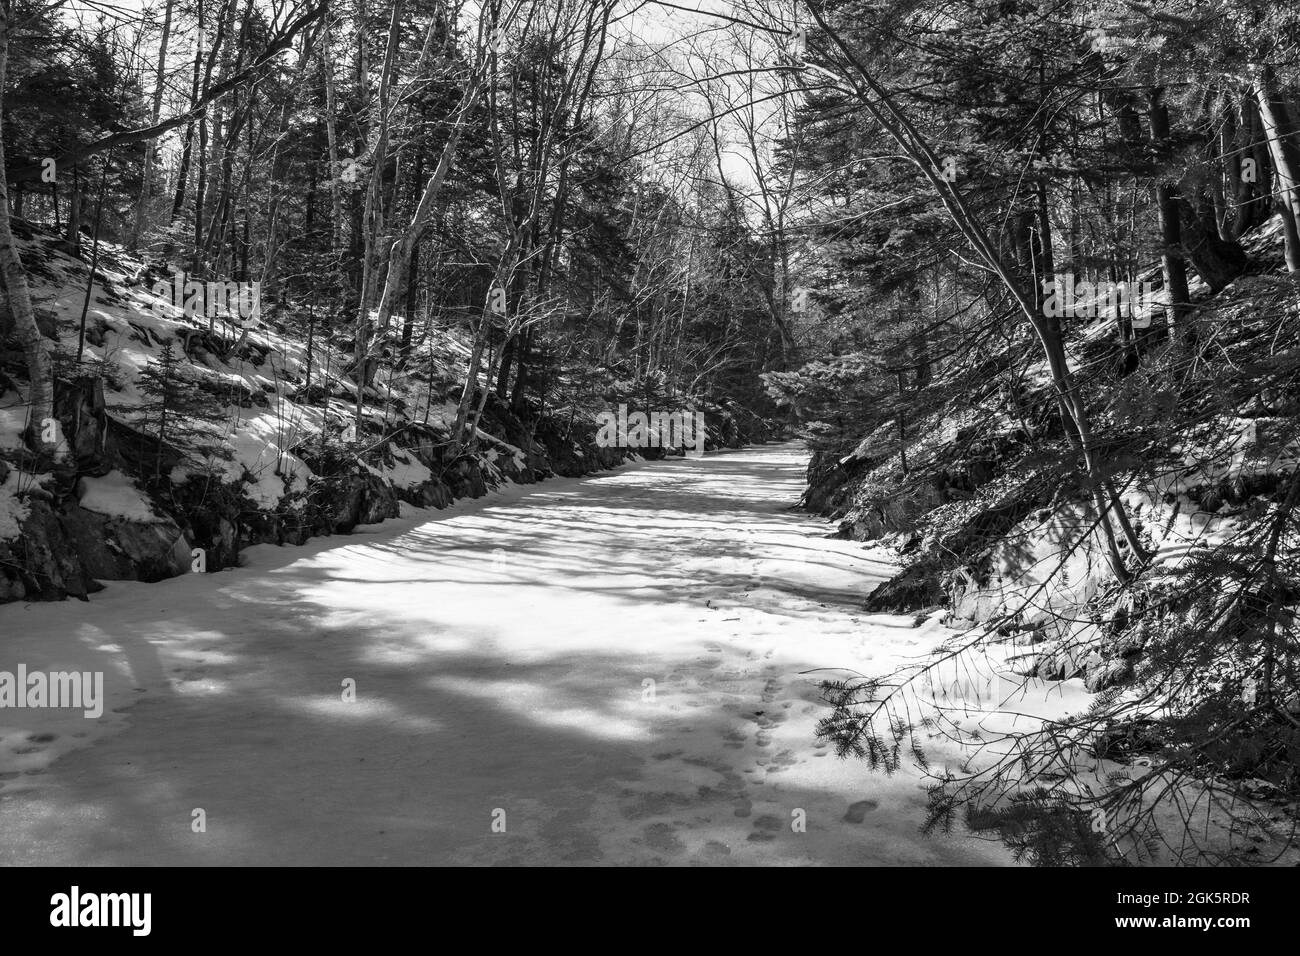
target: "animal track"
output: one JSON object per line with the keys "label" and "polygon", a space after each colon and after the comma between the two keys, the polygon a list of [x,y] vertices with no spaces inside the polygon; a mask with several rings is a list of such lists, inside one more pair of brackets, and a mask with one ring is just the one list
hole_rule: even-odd
{"label": "animal track", "polygon": [[658,852],[673,855],[677,855],[685,852],[686,847],[677,836],[675,828],[670,824],[661,822],[649,825],[643,831],[646,844],[652,849]]}
{"label": "animal track", "polygon": [[787,749],[779,751],[772,759],[772,762],[781,768],[784,768],[796,765],[799,761],[792,750]]}
{"label": "animal track", "polygon": [[666,815],[676,810],[690,807],[693,801],[691,797],[671,792],[649,793],[642,793],[626,790],[623,795],[629,801],[620,808],[624,819],[642,819],[648,817]]}
{"label": "animal track", "polygon": [[747,716],[747,719],[755,723],[760,729],[767,730],[775,727],[784,722],[787,718],[786,714],[779,712],[772,713],[765,710],[758,710]]}
{"label": "animal track", "polygon": [[868,799],[855,802],[849,806],[843,821],[857,824],[863,822],[867,813],[878,809],[879,805],[875,800]]}
{"label": "animal track", "polygon": [[753,822],[754,829],[746,838],[751,842],[767,842],[775,839],[775,834],[783,828],[784,823],[779,817],[768,814],[757,817]]}

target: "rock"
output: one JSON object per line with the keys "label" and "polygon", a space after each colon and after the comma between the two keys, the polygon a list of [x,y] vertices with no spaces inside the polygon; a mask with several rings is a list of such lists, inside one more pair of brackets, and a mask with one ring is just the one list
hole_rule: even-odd
{"label": "rock", "polygon": [[1142,628],[1136,627],[1125,630],[1115,641],[1113,647],[1114,655],[1121,657],[1133,657],[1140,654],[1145,645],[1146,634]]}
{"label": "rock", "polygon": [[452,496],[449,488],[437,478],[407,488],[397,489],[396,493],[400,499],[418,507],[443,509],[452,502]]}
{"label": "rock", "polygon": [[913,565],[876,587],[866,599],[865,609],[874,612],[902,613],[936,605],[942,602],[945,597],[937,573],[922,565]]}
{"label": "rock", "polygon": [[373,476],[366,476],[369,480],[364,484],[360,505],[359,524],[372,524],[400,515],[400,510],[397,498],[392,486]]}
{"label": "rock", "polygon": [[108,517],[75,506],[66,510],[60,519],[68,539],[88,576],[107,580],[136,580],[150,582],[166,579],[190,571],[190,550],[178,525],[168,518],[147,522]]}
{"label": "rock", "polygon": [[58,600],[70,595],[82,597],[101,588],[86,571],[74,544],[70,541],[63,525],[49,503],[42,500],[28,499],[29,516],[22,522],[22,533],[18,538],[0,543],[0,593],[10,600],[23,599]]}
{"label": "rock", "polygon": [[1057,653],[1043,654],[1039,656],[1037,666],[1034,671],[1034,675],[1044,680],[1059,681],[1067,679],[1069,664],[1068,655]]}
{"label": "rock", "polygon": [[[437,476],[401,490],[360,463],[290,491],[271,509],[262,509],[245,495],[243,484],[206,476],[167,487],[166,477],[181,460],[178,452],[107,414],[101,380],[85,377],[59,390],[55,409],[78,467],[61,482],[31,489],[28,499],[30,513],[17,540],[0,542],[0,601],[83,597],[102,588],[97,579],[155,581],[191,572],[193,548],[203,549],[208,572],[237,565],[240,548],[259,543],[299,544],[316,535],[349,532],[359,524],[373,524],[400,514],[399,500],[421,507],[445,507],[458,497],[480,497],[503,480],[529,484],[555,474],[581,476],[617,466],[635,456],[627,449],[597,447],[594,425],[544,418],[536,427],[525,425],[493,397],[485,411],[486,432],[501,438],[447,468],[447,432],[435,426],[411,424],[403,431],[404,449]],[[102,476],[115,469],[149,489],[155,520],[133,520],[92,512],[74,502],[60,503],[72,492],[71,477]],[[710,424],[710,446],[739,446],[766,435],[767,424],[754,416],[718,412]],[[306,445],[294,449],[311,467],[330,473],[340,462],[317,462]],[[0,482],[6,478],[12,466],[0,460]],[[932,606],[938,602],[921,597],[918,606]],[[497,452],[491,462],[482,450]]]}
{"label": "rock", "polygon": [[995,619],[1003,610],[1003,602],[1001,593],[993,590],[977,588],[970,588],[960,593],[953,610],[953,616],[976,623],[982,623]]}
{"label": "rock", "polygon": [[1133,678],[1133,666],[1131,661],[1119,659],[1111,659],[1088,671],[1085,678],[1085,684],[1089,692],[1096,693],[1103,690],[1128,683]]}
{"label": "rock", "polygon": [[397,496],[389,484],[361,466],[357,466],[356,470],[350,473],[322,480],[312,488],[312,495],[328,522],[326,532],[349,532],[359,524],[373,524],[400,513]]}
{"label": "rock", "polygon": [[77,463],[78,471],[83,474],[100,475],[106,474],[113,467],[107,456],[107,423],[102,380],[94,377],[82,377],[75,380],[70,388],[58,388],[55,410],[67,442]]}
{"label": "rock", "polygon": [[173,543],[172,550],[172,561],[174,565],[183,569],[180,573],[193,570],[193,550],[190,546],[190,542],[181,533]]}
{"label": "rock", "polygon": [[474,462],[466,459],[460,461],[450,469],[449,474],[450,484],[453,495],[458,498],[464,497],[475,498],[481,497],[487,493],[487,487],[481,471]]}

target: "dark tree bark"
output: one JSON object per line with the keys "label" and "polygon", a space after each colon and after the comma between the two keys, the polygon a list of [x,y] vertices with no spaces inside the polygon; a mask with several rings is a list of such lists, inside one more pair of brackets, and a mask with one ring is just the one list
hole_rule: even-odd
{"label": "dark tree bark", "polygon": [[[1157,209],[1162,243],[1161,256],[1164,281],[1173,327],[1176,332],[1184,326],[1190,313],[1190,302],[1181,224],[1179,185],[1162,177],[1155,186],[1153,196]],[[1163,87],[1154,87],[1148,93],[1151,140],[1160,156],[1167,157],[1170,141],[1170,125]]]}
{"label": "dark tree bark", "polygon": [[1300,271],[1300,173],[1300,146],[1295,125],[1287,104],[1280,92],[1272,68],[1265,64],[1257,69],[1253,82],[1253,89],[1264,134],[1272,162],[1276,184],[1275,209],[1282,219],[1286,241],[1285,253],[1288,270],[1292,272]]}
{"label": "dark tree bark", "polygon": [[1196,204],[1186,200],[1180,203],[1182,237],[1188,260],[1197,274],[1209,287],[1211,292],[1216,293],[1228,285],[1245,271],[1249,263],[1249,258],[1245,250],[1237,241],[1223,238],[1219,235],[1214,209],[1209,207],[1203,196]]}

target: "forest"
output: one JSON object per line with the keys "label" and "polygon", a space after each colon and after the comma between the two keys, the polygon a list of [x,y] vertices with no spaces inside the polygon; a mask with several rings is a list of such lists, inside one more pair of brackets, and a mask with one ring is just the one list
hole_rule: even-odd
{"label": "forest", "polygon": [[[68,730],[87,718],[32,709],[1,741],[0,820],[42,845],[19,821],[50,801],[108,802],[142,842],[126,855],[98,855],[94,828],[60,837],[55,857],[70,862],[239,862],[259,858],[293,810],[247,807],[248,846],[204,844],[188,821],[222,756],[182,737],[224,707],[317,748],[337,734],[360,756],[444,723],[472,725],[520,759],[600,745],[585,788],[566,780],[559,757],[535,794],[507,771],[481,794],[456,791],[414,842],[428,862],[1025,864],[1063,866],[1295,864],[1300,794],[1300,9],[1272,0],[0,0],[0,707],[25,707],[17,668],[107,673],[95,739],[193,757],[194,774],[173,784],[186,838],[150,853],[157,820],[107,775],[102,790],[59,791],[58,767],[92,760]],[[522,849],[487,848],[498,812],[534,829]],[[630,754],[671,781],[653,793],[622,784]],[[396,737],[379,746],[334,705],[394,722]],[[381,781],[352,794],[356,826],[391,798]],[[285,836],[279,861],[315,862],[308,845]],[[478,782],[477,759],[454,749],[447,764]],[[271,673],[302,706],[272,705]],[[381,859],[342,835],[346,861]],[[272,767],[277,744],[241,743]],[[294,788],[326,772],[304,757]]]}

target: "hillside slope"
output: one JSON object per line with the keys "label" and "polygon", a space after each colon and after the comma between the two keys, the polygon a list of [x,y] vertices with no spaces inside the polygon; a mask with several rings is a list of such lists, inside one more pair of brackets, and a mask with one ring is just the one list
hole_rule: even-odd
{"label": "hillside slope", "polygon": [[[389,352],[361,396],[360,429],[350,341],[322,333],[323,317],[311,315],[311,304],[257,303],[254,294],[226,299],[214,285],[196,309],[185,276],[173,267],[143,261],[109,244],[101,249],[91,296],[85,299],[89,266],[62,242],[15,219],[39,320],[56,354],[56,410],[59,450],[51,460],[36,458],[24,445],[26,381],[20,352],[2,347],[9,322],[0,314],[0,601],[85,596],[106,580],[156,580],[196,570],[215,571],[237,563],[240,549],[258,543],[300,543],[313,535],[341,533],[399,515],[405,508],[439,508],[509,482],[530,483],[554,475],[578,476],[611,467],[635,455],[634,449],[597,445],[595,416],[603,397],[573,388],[526,425],[489,393],[475,442],[453,457],[451,435],[469,352],[462,330],[432,325],[405,360]],[[739,407],[697,399],[691,404],[706,413],[707,447],[734,446],[768,437],[769,426]],[[602,391],[609,401],[625,400],[611,374]],[[665,450],[649,447],[639,453],[659,457]]]}
{"label": "hillside slope", "polygon": [[[995,667],[1008,687],[1029,679],[1080,680],[1095,697],[1088,708],[1044,728],[1016,730],[999,741],[1008,757],[992,769],[939,781],[932,820],[941,825],[960,807],[1042,862],[1150,860],[1151,846],[1189,834],[1186,808],[1213,808],[1217,834],[1191,838],[1178,858],[1240,862],[1267,858],[1266,846],[1300,821],[1300,686],[1296,682],[1296,616],[1300,601],[1300,300],[1282,262],[1280,225],[1276,218],[1243,238],[1251,268],[1216,292],[1194,282],[1188,324],[1169,331],[1158,301],[1139,303],[1130,322],[1095,301],[1065,325],[1067,358],[1104,457],[1103,480],[1132,526],[1134,541],[1106,535],[1075,444],[1065,434],[1051,377],[1026,329],[1009,324],[1002,342],[943,368],[947,384],[915,389],[910,404],[883,405],[855,436],[814,421],[806,429],[815,446],[804,503],[839,523],[839,537],[892,546],[901,564],[896,574],[864,595],[866,611],[927,614],[939,608],[959,633],[935,653],[885,679],[852,681],[827,689],[838,710],[824,728],[847,753],[895,753],[920,731],[897,701],[900,688],[925,686],[936,663]],[[1099,785],[1076,772],[1082,752],[1119,762],[1114,776]],[[816,388],[853,373],[853,356],[803,374]],[[1089,813],[1121,814],[1123,827],[1088,828]],[[967,734],[955,712],[948,732]],[[995,746],[984,727],[980,747]],[[1138,278],[1154,282],[1156,267]]]}

